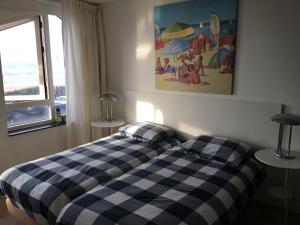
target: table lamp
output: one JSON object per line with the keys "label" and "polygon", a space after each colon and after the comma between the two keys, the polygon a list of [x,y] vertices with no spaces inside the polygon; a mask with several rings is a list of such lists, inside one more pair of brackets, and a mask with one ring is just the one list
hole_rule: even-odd
{"label": "table lamp", "polygon": [[[281,114],[277,114],[271,117],[271,121],[272,121],[276,122],[280,124],[279,131],[278,144],[276,152],[274,152],[275,156],[282,158],[289,159],[294,159],[295,157],[295,153],[291,151],[291,145],[292,131],[292,127],[295,125],[300,125],[300,117],[296,115],[289,113],[279,113]],[[289,125],[289,135],[288,150],[287,152],[283,152],[282,149],[282,142],[284,130],[284,126],[286,125]]]}
{"label": "table lamp", "polygon": [[114,120],[112,116],[112,103],[117,101],[118,99],[119,98],[115,95],[111,94],[106,93],[108,94],[104,94],[99,97],[99,100],[106,105],[106,118],[103,120],[107,122],[112,122]]}

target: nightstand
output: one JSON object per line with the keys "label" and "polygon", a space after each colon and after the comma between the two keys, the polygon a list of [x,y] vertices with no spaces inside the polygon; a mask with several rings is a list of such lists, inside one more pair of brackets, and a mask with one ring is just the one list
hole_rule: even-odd
{"label": "nightstand", "polygon": [[289,170],[296,170],[300,169],[300,158],[298,154],[296,154],[296,158],[294,159],[288,159],[280,158],[275,156],[274,153],[275,150],[271,149],[264,149],[266,150],[261,150],[256,152],[255,154],[255,158],[262,163],[266,165],[282,169],[286,170],[285,171],[285,180],[284,187],[270,187],[269,190],[270,195],[274,197],[283,201],[284,202],[285,210],[285,224],[287,224],[287,217],[288,213],[287,200],[291,198],[292,198],[292,194],[288,189],[288,176]]}
{"label": "nightstand", "polygon": [[91,122],[91,126],[93,127],[104,128],[109,128],[109,134],[110,136],[113,132],[113,128],[119,127],[123,125],[124,123],[125,125],[125,121],[117,119],[112,119],[114,120],[104,120]]}

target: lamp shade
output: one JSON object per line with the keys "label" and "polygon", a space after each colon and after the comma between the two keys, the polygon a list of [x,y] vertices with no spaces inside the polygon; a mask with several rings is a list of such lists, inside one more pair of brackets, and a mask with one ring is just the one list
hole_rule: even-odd
{"label": "lamp shade", "polygon": [[288,125],[300,125],[300,117],[294,114],[288,113],[280,113],[282,114],[277,114],[271,117],[271,121],[273,121],[281,124]]}
{"label": "lamp shade", "polygon": [[115,95],[111,94],[104,94],[99,97],[100,101],[108,103],[112,102],[116,102],[118,99],[119,98]]}

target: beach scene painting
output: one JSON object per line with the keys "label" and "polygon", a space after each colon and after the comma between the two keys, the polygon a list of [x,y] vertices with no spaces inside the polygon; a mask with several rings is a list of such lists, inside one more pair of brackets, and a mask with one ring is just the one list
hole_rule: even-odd
{"label": "beach scene painting", "polygon": [[155,88],[158,90],[177,91],[207,93],[220,94],[233,94],[233,79],[235,59],[237,24],[237,0],[193,0],[183,2],[159,6],[154,7],[155,21]]}

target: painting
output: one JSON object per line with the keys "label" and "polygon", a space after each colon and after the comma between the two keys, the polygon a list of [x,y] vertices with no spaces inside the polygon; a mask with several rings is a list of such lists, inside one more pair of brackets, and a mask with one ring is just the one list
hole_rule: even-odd
{"label": "painting", "polygon": [[235,63],[236,40],[237,26],[237,0],[193,0],[183,2],[159,6],[154,7],[155,23],[155,88],[158,90],[177,91],[222,94],[233,94],[233,78]]}

